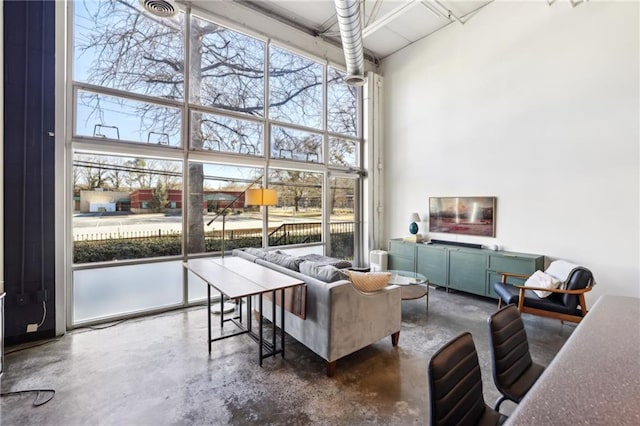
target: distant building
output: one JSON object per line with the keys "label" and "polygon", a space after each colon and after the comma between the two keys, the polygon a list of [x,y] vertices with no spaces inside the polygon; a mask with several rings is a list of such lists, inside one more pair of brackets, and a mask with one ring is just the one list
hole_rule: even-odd
{"label": "distant building", "polygon": [[[85,190],[81,190],[77,207],[79,211],[84,213],[93,212],[110,212],[121,211],[123,205],[121,200],[129,200],[129,192],[115,191]],[[120,202],[120,209],[118,209],[118,205]]]}
{"label": "distant building", "polygon": [[[129,197],[130,201],[130,208],[133,213],[145,213],[151,211],[149,204],[153,197],[153,189],[139,189],[130,193]],[[178,210],[182,209],[182,190],[168,189],[167,194],[168,201],[165,207],[168,210]]]}
{"label": "distant building", "polygon": [[[103,212],[130,211],[134,213],[147,213],[151,211],[150,205],[153,195],[153,189],[137,189],[132,192],[89,190],[80,191],[79,200],[76,204],[80,212]],[[230,209],[244,209],[245,195],[243,191],[205,191],[203,195],[202,211],[216,211],[226,207],[231,203]],[[165,210],[182,210],[182,190],[167,189],[168,202],[165,206]]]}
{"label": "distant building", "polygon": [[[202,207],[204,211],[214,211],[226,207],[229,203],[233,202],[232,209],[243,209],[245,201],[244,191],[204,191]],[[130,195],[130,206],[132,212],[137,213],[142,213],[150,211],[149,204],[153,197],[153,189],[141,189],[133,191]],[[165,207],[168,210],[178,210],[182,209],[182,190],[167,189],[168,201]]]}

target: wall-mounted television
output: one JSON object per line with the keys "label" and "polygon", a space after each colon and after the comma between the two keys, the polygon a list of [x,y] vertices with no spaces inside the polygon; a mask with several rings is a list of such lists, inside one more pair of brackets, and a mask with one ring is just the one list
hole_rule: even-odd
{"label": "wall-mounted television", "polygon": [[429,197],[429,231],[434,232],[495,237],[495,225],[496,197],[482,196],[484,197]]}

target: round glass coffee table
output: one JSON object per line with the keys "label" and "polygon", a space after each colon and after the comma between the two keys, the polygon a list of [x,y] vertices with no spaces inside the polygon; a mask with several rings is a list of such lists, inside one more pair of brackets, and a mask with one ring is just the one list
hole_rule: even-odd
{"label": "round glass coffee table", "polygon": [[428,314],[429,290],[429,283],[427,277],[421,274],[402,270],[388,270],[392,274],[388,285],[397,285],[401,287],[401,300],[409,300],[418,299],[422,297],[426,297],[426,304],[427,312]]}

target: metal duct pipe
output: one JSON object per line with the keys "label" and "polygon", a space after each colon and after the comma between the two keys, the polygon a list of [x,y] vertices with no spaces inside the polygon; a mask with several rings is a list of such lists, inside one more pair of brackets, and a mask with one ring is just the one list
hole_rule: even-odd
{"label": "metal duct pipe", "polygon": [[361,18],[359,4],[359,0],[334,0],[336,9],[341,38],[347,69],[347,75],[344,82],[349,85],[360,86],[366,82],[364,71],[364,56],[361,26]]}

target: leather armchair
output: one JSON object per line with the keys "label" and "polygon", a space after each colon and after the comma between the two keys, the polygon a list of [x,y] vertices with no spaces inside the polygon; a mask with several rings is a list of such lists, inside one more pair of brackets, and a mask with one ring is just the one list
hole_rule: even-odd
{"label": "leather armchair", "polygon": [[[529,278],[525,275],[508,273],[501,273],[501,282],[494,284],[494,290],[500,298],[498,307],[502,307],[502,303],[517,305],[519,312],[526,313],[578,323],[587,314],[587,309],[584,294],[592,289],[593,279],[592,273],[587,268],[579,267],[573,270],[566,281],[566,289],[555,289],[531,287],[509,284],[507,281],[509,277]],[[545,298],[539,298],[533,290],[551,291],[551,295]]]}

